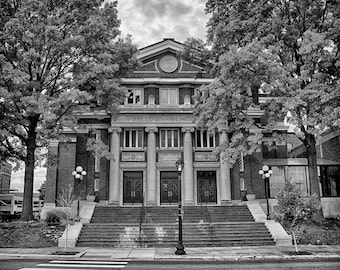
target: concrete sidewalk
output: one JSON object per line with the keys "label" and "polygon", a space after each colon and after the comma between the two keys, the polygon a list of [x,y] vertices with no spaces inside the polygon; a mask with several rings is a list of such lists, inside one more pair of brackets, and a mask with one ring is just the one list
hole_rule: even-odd
{"label": "concrete sidewalk", "polygon": [[309,252],[311,255],[290,255],[294,250],[294,246],[283,246],[229,247],[193,248],[185,248],[187,255],[174,255],[176,248],[97,248],[69,248],[68,251],[73,251],[78,253],[75,255],[55,255],[55,252],[60,252],[65,249],[55,247],[51,248],[26,249],[14,248],[0,248],[0,259],[28,258],[37,259],[55,259],[62,258],[77,259],[114,260],[147,260],[151,261],[158,260],[202,260],[239,261],[284,260],[336,260],[340,262],[340,246],[314,245],[300,245],[299,251]]}

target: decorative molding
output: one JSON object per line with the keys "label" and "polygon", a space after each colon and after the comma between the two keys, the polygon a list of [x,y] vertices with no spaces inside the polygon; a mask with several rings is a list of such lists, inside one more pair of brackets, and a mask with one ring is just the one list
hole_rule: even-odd
{"label": "decorative molding", "polygon": [[156,127],[146,127],[145,130],[145,132],[150,133],[148,132],[153,132],[154,133],[158,132],[158,128]]}
{"label": "decorative molding", "polygon": [[155,77],[157,78],[122,78],[121,81],[122,84],[145,84],[149,83],[164,84],[176,84],[183,83],[200,84],[198,85],[204,84],[208,84],[214,81],[212,80],[214,79],[206,78],[161,78]]}
{"label": "decorative molding", "polygon": [[182,123],[184,122],[193,123],[193,116],[190,114],[130,114],[128,115],[122,114],[115,118],[114,121],[126,124],[129,123],[159,123],[161,124],[166,123]]}
{"label": "decorative molding", "polygon": [[144,152],[122,152],[122,158],[121,158],[123,162],[128,161],[145,161],[145,156]]}
{"label": "decorative molding", "polygon": [[182,130],[183,133],[191,133],[195,131],[196,130],[192,127],[183,127]]}
{"label": "decorative molding", "polygon": [[163,72],[167,73],[171,73],[177,70],[177,69],[179,65],[178,60],[172,55],[168,55],[170,54],[163,56],[158,62],[159,66]]}
{"label": "decorative molding", "polygon": [[217,161],[218,159],[214,153],[210,152],[196,152],[194,153],[195,161]]}
{"label": "decorative molding", "polygon": [[164,163],[175,164],[176,161],[181,157],[181,153],[179,152],[173,152],[163,151],[158,153],[158,159],[159,163]]}
{"label": "decorative molding", "polygon": [[119,133],[123,130],[121,128],[115,127],[110,127],[108,130],[109,133]]}

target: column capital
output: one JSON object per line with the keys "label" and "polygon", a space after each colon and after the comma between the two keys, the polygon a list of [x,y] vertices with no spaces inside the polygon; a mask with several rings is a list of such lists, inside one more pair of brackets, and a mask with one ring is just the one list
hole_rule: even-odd
{"label": "column capital", "polygon": [[146,127],[145,130],[145,132],[150,133],[148,132],[153,132],[154,133],[158,132],[158,128],[156,127]]}
{"label": "column capital", "polygon": [[117,127],[110,127],[108,130],[109,133],[119,133],[123,130],[121,128]]}
{"label": "column capital", "polygon": [[190,133],[194,132],[195,129],[192,127],[183,127],[182,130],[182,132],[186,133]]}

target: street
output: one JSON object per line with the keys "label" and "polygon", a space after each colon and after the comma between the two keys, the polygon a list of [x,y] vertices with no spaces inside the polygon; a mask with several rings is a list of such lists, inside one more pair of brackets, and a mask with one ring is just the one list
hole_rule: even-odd
{"label": "street", "polygon": [[181,270],[201,270],[205,269],[214,270],[231,269],[236,270],[240,269],[245,270],[261,270],[271,269],[280,270],[292,269],[305,270],[323,269],[330,270],[336,270],[340,269],[340,260],[314,261],[291,261],[269,262],[246,262],[214,261],[133,261],[117,261],[73,260],[63,261],[65,260],[43,260],[21,259],[9,259],[1,260],[0,258],[0,270],[28,270],[57,269],[61,270],[65,269],[69,270],[74,269],[90,270],[99,269],[121,269],[132,270],[136,269],[141,270],[168,270],[172,269]]}

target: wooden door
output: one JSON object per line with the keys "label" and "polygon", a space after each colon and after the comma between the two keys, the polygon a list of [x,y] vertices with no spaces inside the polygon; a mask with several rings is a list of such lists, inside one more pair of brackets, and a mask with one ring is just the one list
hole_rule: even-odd
{"label": "wooden door", "polygon": [[126,204],[143,203],[143,173],[141,172],[124,172],[123,176],[124,180],[123,195],[123,203]]}
{"label": "wooden door", "polygon": [[161,200],[161,204],[173,204],[178,203],[178,176],[177,172],[161,172]]}
{"label": "wooden door", "polygon": [[201,203],[217,203],[217,197],[216,176],[216,172],[214,171],[199,171],[197,172],[198,184],[198,202]]}

